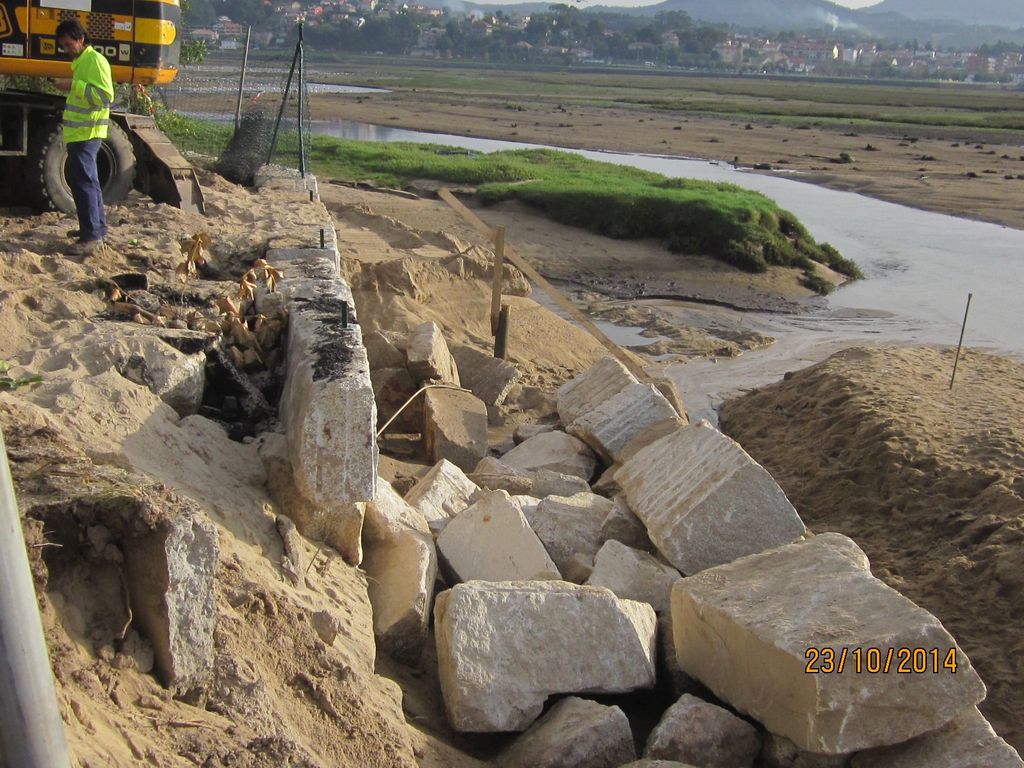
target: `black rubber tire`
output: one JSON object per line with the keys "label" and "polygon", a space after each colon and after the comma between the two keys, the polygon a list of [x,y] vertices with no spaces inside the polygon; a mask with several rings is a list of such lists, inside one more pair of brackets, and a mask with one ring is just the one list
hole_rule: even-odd
{"label": "black rubber tire", "polygon": [[[27,178],[29,188],[27,192],[35,206],[45,210],[57,210],[71,214],[75,212],[75,206],[66,178],[67,153],[59,123],[47,120],[34,131],[30,148]],[[97,169],[105,204],[122,201],[132,189],[135,173],[135,157],[131,142],[126,133],[113,122],[97,156]]]}

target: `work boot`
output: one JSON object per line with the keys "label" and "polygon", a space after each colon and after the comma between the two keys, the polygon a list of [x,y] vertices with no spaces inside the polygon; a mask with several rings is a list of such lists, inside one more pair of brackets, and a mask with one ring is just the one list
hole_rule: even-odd
{"label": "work boot", "polygon": [[85,256],[93,253],[103,246],[104,242],[101,238],[87,241],[79,241],[68,248],[65,252],[69,255],[76,255]]}

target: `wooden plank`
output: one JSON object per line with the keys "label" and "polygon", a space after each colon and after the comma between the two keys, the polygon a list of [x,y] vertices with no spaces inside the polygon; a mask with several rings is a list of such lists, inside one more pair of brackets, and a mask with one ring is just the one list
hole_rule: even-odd
{"label": "wooden plank", "polygon": [[497,226],[494,231],[494,270],[492,283],[491,322],[491,330],[492,336],[497,335],[499,326],[501,307],[501,294],[503,283],[503,277],[505,254],[505,237],[506,231],[504,226]]}
{"label": "wooden plank", "polygon": [[[511,245],[505,243],[504,252],[505,258],[524,273],[532,282],[542,288],[554,301],[599,342],[641,382],[648,383],[655,383],[652,378],[620,347],[610,339],[578,308],[556,288],[552,285],[531,265],[514,250]],[[438,190],[438,196],[470,223],[474,228],[490,239],[495,235],[494,231],[451,193],[446,187]]]}

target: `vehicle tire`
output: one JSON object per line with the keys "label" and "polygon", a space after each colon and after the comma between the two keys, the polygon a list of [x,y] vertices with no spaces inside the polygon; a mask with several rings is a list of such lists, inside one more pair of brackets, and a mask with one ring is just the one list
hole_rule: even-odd
{"label": "vehicle tire", "polygon": [[[46,121],[34,133],[30,148],[28,180],[28,193],[33,203],[39,208],[74,213],[75,206],[66,177],[67,153],[60,124],[52,121]],[[104,200],[107,204],[123,200],[132,189],[135,172],[135,158],[131,142],[126,133],[116,124],[110,123],[108,137],[104,140],[97,157],[97,169]]]}

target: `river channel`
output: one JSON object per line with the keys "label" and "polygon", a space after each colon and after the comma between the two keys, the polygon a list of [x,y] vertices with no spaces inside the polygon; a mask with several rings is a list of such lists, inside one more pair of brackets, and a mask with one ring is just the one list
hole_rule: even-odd
{"label": "river channel", "polygon": [[[842,287],[807,312],[795,315],[744,312],[659,301],[659,307],[677,315],[681,324],[695,312],[723,314],[723,320],[748,326],[779,339],[775,345],[720,362],[694,360],[668,369],[682,390],[690,417],[716,419],[715,409],[724,397],[780,379],[784,373],[823,359],[839,348],[862,343],[957,344],[968,295],[972,297],[964,344],[1024,359],[1024,231],[933,213],[794,180],[735,169],[729,164],[673,157],[566,149],[596,160],[642,168],[666,175],[731,183],[761,192],[795,214],[817,240],[829,242],[861,266],[866,278]],[[314,122],[315,133],[359,140],[429,142],[488,152],[538,145],[420,132],[344,121]]]}

